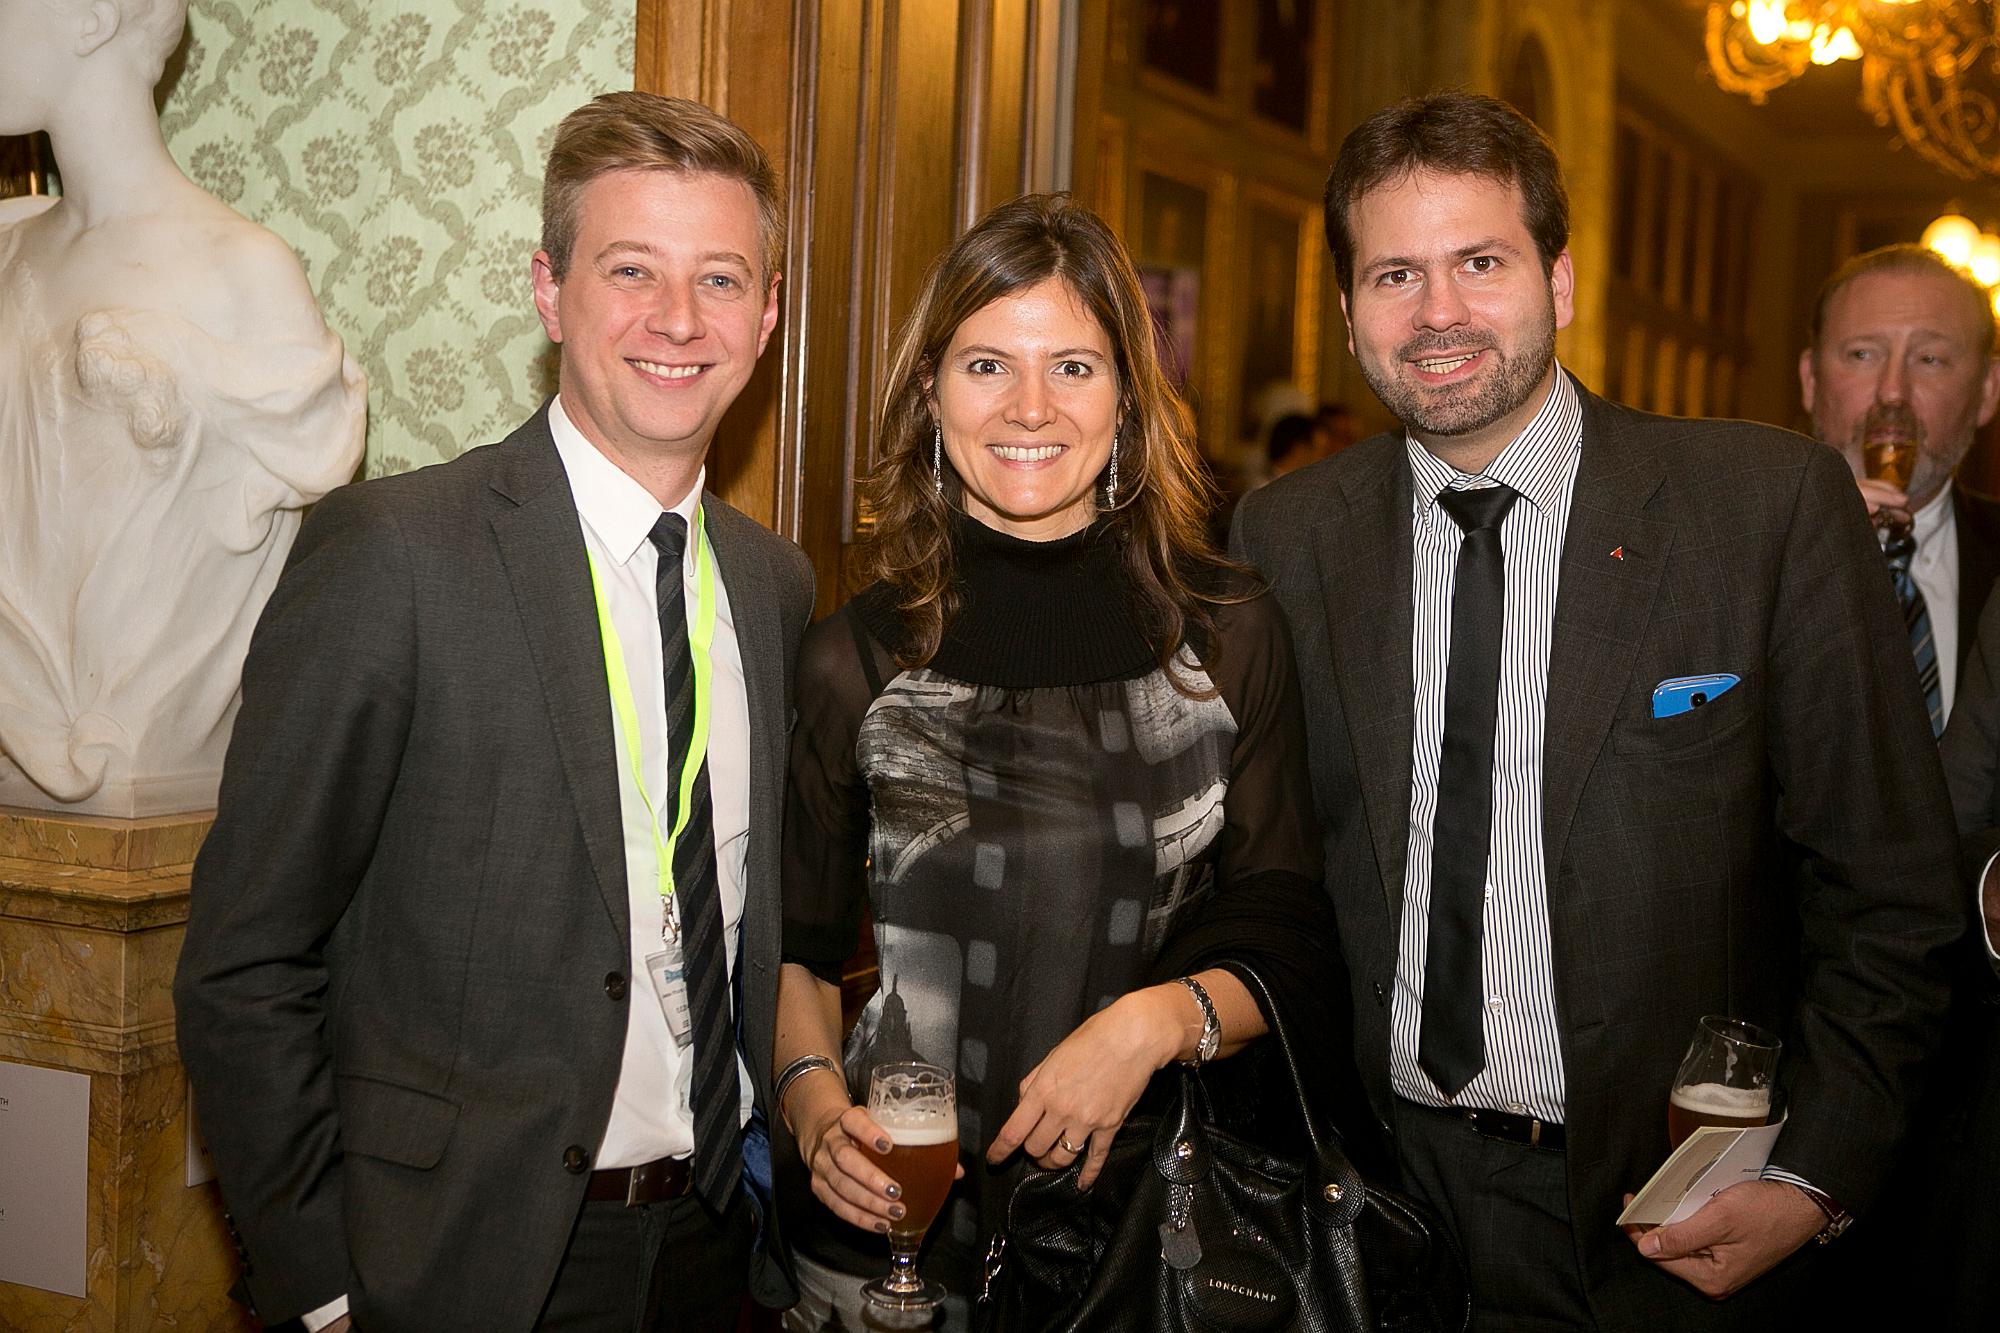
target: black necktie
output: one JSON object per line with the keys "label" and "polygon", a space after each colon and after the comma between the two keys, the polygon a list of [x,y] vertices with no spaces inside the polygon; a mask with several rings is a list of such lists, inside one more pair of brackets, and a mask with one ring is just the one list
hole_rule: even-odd
{"label": "black necktie", "polygon": [[[716,869],[709,771],[705,755],[692,785],[688,819],[673,852],[674,895],[677,901],[693,1038],[693,1069],[690,1098],[694,1129],[693,1180],[698,1191],[718,1212],[730,1205],[741,1173],[740,1095],[723,922]],[[677,813],[681,771],[694,740],[696,713],[695,678],[688,636],[682,573],[687,530],[681,515],[663,512],[649,535],[659,552],[656,591],[661,631],[671,796],[662,813],[669,820]]]}
{"label": "black necktie", "polygon": [[1909,638],[1934,737],[1941,734],[1945,722],[1938,659],[1927,604],[1913,577],[1911,566],[1916,544],[1908,529],[1895,532],[1884,548],[1897,598],[1903,611]]}
{"label": "black necktie", "polygon": [[1485,880],[1489,860],[1492,808],[1491,782],[1505,609],[1505,585],[1500,526],[1517,493],[1503,484],[1471,490],[1444,490],[1437,501],[1465,532],[1455,569],[1442,737],[1433,828],[1428,937],[1418,1063],[1447,1096],[1456,1096],[1484,1067],[1481,953]]}

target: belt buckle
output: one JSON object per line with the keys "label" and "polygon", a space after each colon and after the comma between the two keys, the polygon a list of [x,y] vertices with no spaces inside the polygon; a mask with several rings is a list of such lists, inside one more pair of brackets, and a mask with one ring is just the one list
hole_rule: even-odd
{"label": "belt buckle", "polygon": [[629,1208],[638,1206],[638,1195],[642,1182],[643,1174],[648,1168],[644,1166],[628,1168],[628,1174],[625,1207]]}

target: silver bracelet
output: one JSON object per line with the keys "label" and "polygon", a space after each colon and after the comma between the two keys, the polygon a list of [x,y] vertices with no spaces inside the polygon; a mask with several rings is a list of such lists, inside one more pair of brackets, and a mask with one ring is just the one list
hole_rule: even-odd
{"label": "silver bracelet", "polygon": [[772,1111],[783,1118],[784,1099],[791,1085],[803,1075],[819,1068],[838,1073],[838,1067],[833,1059],[823,1054],[811,1054],[797,1058],[786,1066],[774,1084],[772,1103]]}
{"label": "silver bracelet", "polygon": [[1175,978],[1178,983],[1187,988],[1197,1001],[1203,1016],[1202,1030],[1193,1059],[1181,1062],[1196,1069],[1215,1057],[1220,1045],[1221,1033],[1219,1019],[1212,1002],[1204,987],[1191,976]]}

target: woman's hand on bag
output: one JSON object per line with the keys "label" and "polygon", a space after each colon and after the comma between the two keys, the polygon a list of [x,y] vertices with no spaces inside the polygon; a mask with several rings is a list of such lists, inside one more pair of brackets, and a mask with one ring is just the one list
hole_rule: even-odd
{"label": "woman's hand on bag", "polygon": [[1154,1073],[1172,1060],[1184,1044],[1185,1018],[1172,994],[1156,987],[1129,993],[1085,1021],[1020,1081],[1021,1100],[987,1151],[988,1161],[997,1165],[1019,1148],[1043,1168],[1060,1169],[1083,1157],[1078,1188],[1089,1189],[1101,1171],[1117,1132]]}

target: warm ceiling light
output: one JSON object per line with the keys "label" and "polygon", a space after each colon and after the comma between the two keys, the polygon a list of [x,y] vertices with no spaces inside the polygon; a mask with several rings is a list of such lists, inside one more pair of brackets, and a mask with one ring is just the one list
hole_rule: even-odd
{"label": "warm ceiling light", "polygon": [[1934,251],[1956,267],[1969,267],[1973,248],[1980,235],[1979,229],[1969,218],[1956,214],[1946,214],[1935,219],[1925,230],[1921,239],[1924,246]]}
{"label": "warm ceiling light", "polygon": [[1814,33],[1812,40],[1812,63],[1823,66],[1846,60],[1860,59],[1863,54],[1850,29],[1842,27],[1830,34],[1824,27]]}
{"label": "warm ceiling light", "polygon": [[1990,288],[2000,283],[2000,236],[1982,232],[1972,246],[1968,267],[1974,278],[1982,285]]}
{"label": "warm ceiling light", "polygon": [[2000,25],[1994,0],[1708,0],[1705,42],[1710,66],[1719,86],[1761,104],[1769,93],[1815,66],[1859,59],[1862,65],[1862,105],[1883,126],[1893,125],[1909,147],[1936,165],[1962,178],[2000,177]]}

